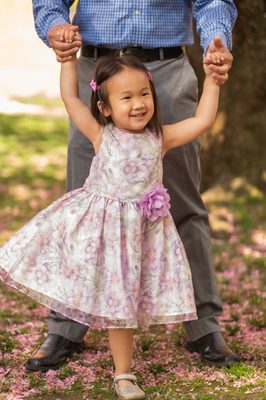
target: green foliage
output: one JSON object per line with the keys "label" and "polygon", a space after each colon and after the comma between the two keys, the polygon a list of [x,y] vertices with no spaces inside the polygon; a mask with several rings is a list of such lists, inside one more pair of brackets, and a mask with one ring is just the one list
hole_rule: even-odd
{"label": "green foliage", "polygon": [[257,317],[255,316],[249,319],[248,321],[251,327],[254,327],[259,330],[262,329],[266,328],[266,314],[264,311],[263,315],[257,316]]}
{"label": "green foliage", "polygon": [[4,353],[10,353],[14,349],[17,347],[17,342],[13,335],[4,330],[0,330],[0,351]]}
{"label": "green foliage", "polygon": [[45,387],[46,382],[45,377],[40,376],[35,374],[29,374],[28,379],[29,379],[30,389],[34,388],[36,387],[41,388]]}
{"label": "green foliage", "polygon": [[141,350],[145,352],[150,350],[150,348],[153,342],[152,338],[148,336],[143,336],[145,337],[142,337],[139,344],[140,344]]}
{"label": "green foliage", "polygon": [[238,378],[239,379],[242,377],[249,377],[249,378],[255,375],[256,371],[255,368],[252,367],[244,364],[238,364],[236,365],[232,365],[230,368],[226,369],[227,374],[230,376],[234,376]]}
{"label": "green foliage", "polygon": [[57,377],[62,380],[68,377],[73,375],[74,372],[72,368],[71,369],[68,365],[64,365],[59,369]]}
{"label": "green foliage", "polygon": [[225,327],[226,331],[227,331],[229,336],[235,336],[241,329],[239,325],[233,324],[226,324]]}
{"label": "green foliage", "polygon": [[27,116],[11,116],[0,114],[0,179],[1,183],[0,192],[0,219],[11,232],[16,231],[21,225],[23,221],[28,219],[40,209],[45,207],[49,203],[56,197],[63,193],[65,185],[66,148],[67,136],[67,123],[65,119],[56,119]]}
{"label": "green foliage", "polygon": [[253,269],[258,269],[262,271],[265,271],[266,267],[266,261],[264,257],[254,257],[251,255],[245,255],[244,257],[246,264],[250,271]]}
{"label": "green foliage", "polygon": [[23,104],[28,104],[33,105],[31,104],[43,106],[49,109],[52,109],[56,107],[63,107],[63,103],[61,99],[57,98],[49,98],[45,97],[42,95],[35,95],[30,97],[12,96],[12,99],[19,102]]}

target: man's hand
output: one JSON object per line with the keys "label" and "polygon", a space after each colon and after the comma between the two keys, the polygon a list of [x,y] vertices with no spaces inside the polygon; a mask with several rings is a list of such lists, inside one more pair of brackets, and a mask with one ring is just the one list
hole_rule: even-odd
{"label": "man's hand", "polygon": [[[48,37],[49,43],[52,48],[55,52],[57,61],[63,63],[71,60],[73,56],[77,53],[81,46],[82,40],[81,36],[78,31],[79,27],[66,23],[65,23],[52,27],[48,33]],[[61,33],[67,31],[69,32],[67,41],[65,41],[65,37],[63,33]]]}
{"label": "man's hand", "polygon": [[[206,56],[204,57],[203,64],[207,65],[210,72],[211,70],[211,74],[216,83],[220,85],[224,84],[228,79],[228,72],[232,65],[233,57],[229,50],[225,47],[220,38],[220,37],[216,36],[209,46],[207,50]],[[219,58],[220,62],[214,65],[211,55],[213,53],[219,54]]]}

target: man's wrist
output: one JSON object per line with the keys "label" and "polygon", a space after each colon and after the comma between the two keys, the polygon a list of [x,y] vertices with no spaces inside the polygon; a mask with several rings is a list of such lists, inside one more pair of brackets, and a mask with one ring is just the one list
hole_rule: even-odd
{"label": "man's wrist", "polygon": [[218,36],[221,40],[223,44],[226,48],[230,48],[228,46],[227,40],[225,34],[221,32],[218,32],[213,35],[214,36],[210,36],[205,40],[206,45],[203,45],[204,53],[203,51],[203,56],[205,57],[208,51],[210,45],[213,41],[216,36]]}

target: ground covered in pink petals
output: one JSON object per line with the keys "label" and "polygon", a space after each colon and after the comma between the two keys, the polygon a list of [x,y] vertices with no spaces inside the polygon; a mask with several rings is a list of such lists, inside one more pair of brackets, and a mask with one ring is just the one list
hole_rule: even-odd
{"label": "ground covered in pink petals", "polygon": [[[189,354],[184,348],[184,335],[181,325],[160,326],[136,332],[136,338],[134,370],[149,399],[176,400],[233,399],[237,400],[248,399],[261,400],[265,399],[265,296],[266,217],[265,208],[265,198],[251,196],[245,191],[242,195],[233,192],[229,201],[213,196],[214,192],[205,195],[210,210],[213,242],[213,256],[217,279],[224,306],[224,312],[220,319],[223,333],[233,350],[242,355],[243,363],[226,369],[205,366],[196,354]],[[56,371],[51,370],[46,373],[26,373],[24,363],[33,351],[42,341],[47,332],[46,316],[48,311],[30,299],[5,286],[0,283],[0,400],[39,399],[92,399],[115,399],[112,389],[112,365],[106,332],[90,331],[86,337],[86,349],[82,354],[76,355],[65,365]]]}
{"label": "ground covered in pink petals", "polygon": [[[214,266],[225,311],[220,319],[223,333],[228,343],[234,351],[242,355],[242,363],[227,369],[221,369],[205,366],[196,354],[189,354],[184,348],[184,335],[181,325],[160,326],[136,332],[134,371],[147,394],[147,399],[176,400],[243,400],[248,399],[261,400],[266,399],[265,388],[265,347],[266,228],[266,199],[265,194],[238,179],[225,187],[214,188],[203,194],[209,208],[212,233]],[[112,389],[112,365],[106,332],[90,331],[86,337],[86,349],[82,354],[76,355],[65,365],[57,370],[44,373],[26,373],[24,363],[47,334],[46,318],[48,310],[26,297],[0,283],[0,400],[40,399],[55,400],[81,399],[98,400],[115,399]],[[0,127],[1,143],[4,147],[2,175],[3,181],[0,186],[0,244],[4,241],[33,215],[63,193],[64,186],[66,127],[65,122],[31,117],[2,116]]]}

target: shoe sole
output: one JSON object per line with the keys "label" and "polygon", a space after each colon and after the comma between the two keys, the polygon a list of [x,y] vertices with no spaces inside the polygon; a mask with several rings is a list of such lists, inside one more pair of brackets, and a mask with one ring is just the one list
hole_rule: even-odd
{"label": "shoe sole", "polygon": [[66,359],[53,366],[46,367],[44,366],[37,367],[25,365],[26,372],[46,372],[50,370],[56,370],[60,368],[63,365],[68,362],[71,357],[74,353],[80,354],[81,353],[85,350],[85,344],[83,343],[81,343],[77,348],[72,350],[69,354]]}
{"label": "shoe sole", "polygon": [[185,347],[187,351],[192,354],[195,353],[199,354],[201,357],[201,363],[202,361],[205,365],[217,367],[229,367],[238,363],[241,362],[241,359],[238,360],[222,361],[213,362],[205,359],[197,350],[195,350],[193,346],[187,343]]}
{"label": "shoe sole", "polygon": [[50,367],[41,367],[36,368],[29,366],[25,366],[26,372],[40,372],[44,373],[50,370],[56,370],[60,368],[60,366],[69,361],[68,360],[67,358],[66,360],[54,366]]}
{"label": "shoe sole", "polygon": [[201,358],[201,361],[205,364],[209,366],[216,367],[228,367],[230,368],[232,366],[240,363],[240,359],[239,361],[235,360],[219,362],[212,362],[207,360],[203,358]]}

